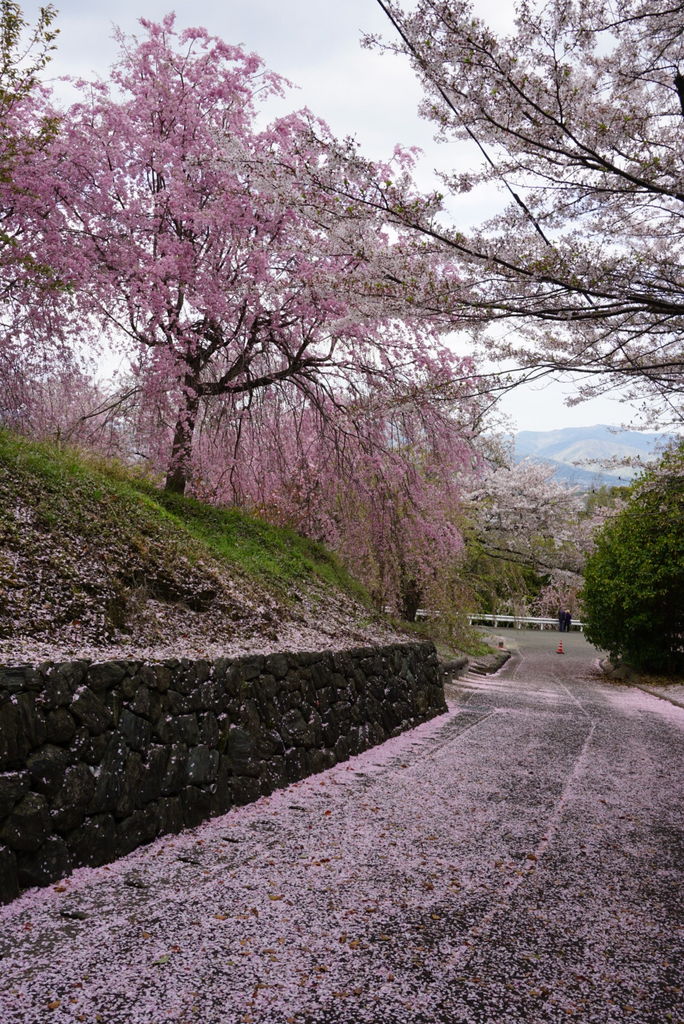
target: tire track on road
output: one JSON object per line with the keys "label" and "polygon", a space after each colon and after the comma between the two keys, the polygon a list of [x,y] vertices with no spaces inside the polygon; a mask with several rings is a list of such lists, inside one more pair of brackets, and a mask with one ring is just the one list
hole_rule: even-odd
{"label": "tire track on road", "polygon": [[[589,751],[597,725],[597,720],[592,717],[582,703],[553,671],[550,681],[563,689],[590,724],[580,749],[567,774],[560,794],[545,821],[541,839],[534,849],[520,865],[514,878],[510,879],[499,896],[479,921],[471,927],[462,939],[458,949],[444,961],[445,968],[463,967],[472,959],[480,943],[486,939],[496,919],[508,909],[513,897],[523,884],[527,882],[536,871],[539,863],[557,834],[566,808],[586,767]],[[521,654],[519,663],[513,666],[511,676],[517,679],[518,672],[525,662]],[[486,692],[486,686],[481,688]]]}

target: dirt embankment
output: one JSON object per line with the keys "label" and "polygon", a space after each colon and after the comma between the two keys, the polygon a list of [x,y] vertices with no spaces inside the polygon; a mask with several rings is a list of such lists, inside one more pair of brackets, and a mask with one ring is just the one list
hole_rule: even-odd
{"label": "dirt embankment", "polygon": [[153,484],[126,471],[0,432],[0,662],[99,658],[215,657],[283,650],[317,650],[390,643],[406,639],[375,615],[363,590],[323,547],[236,509],[221,509],[160,492]]}

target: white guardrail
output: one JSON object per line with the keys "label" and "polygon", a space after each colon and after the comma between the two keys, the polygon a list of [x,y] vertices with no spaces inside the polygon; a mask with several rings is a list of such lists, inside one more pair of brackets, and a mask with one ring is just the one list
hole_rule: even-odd
{"label": "white guardrail", "polygon": [[[496,629],[500,626],[519,629],[525,627],[529,628],[550,629],[558,630],[559,626],[558,619],[550,617],[543,617],[521,616],[502,614],[470,613],[469,618],[470,624],[480,624],[493,625]],[[572,620],[570,630],[583,631],[583,623],[578,620]]]}
{"label": "white guardrail", "polygon": [[[538,617],[503,614],[477,613],[469,613],[468,617],[471,625],[478,624],[493,625],[496,629],[500,626],[519,629],[526,628],[553,629],[559,630],[558,617]],[[429,609],[419,608],[416,613],[416,621],[423,621],[431,618],[440,617],[441,613]],[[578,620],[571,620],[570,630],[583,632],[583,623]],[[387,614],[391,614],[392,610],[389,605],[384,609]]]}

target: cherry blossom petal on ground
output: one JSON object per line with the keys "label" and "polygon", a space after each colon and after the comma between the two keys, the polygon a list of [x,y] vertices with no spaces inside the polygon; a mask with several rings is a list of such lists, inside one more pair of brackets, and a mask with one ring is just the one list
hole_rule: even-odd
{"label": "cherry blossom petal on ground", "polygon": [[682,1021],[680,803],[677,783],[684,759],[684,710],[639,691],[604,684],[593,667],[594,653],[581,636],[569,635],[566,656],[555,656],[555,634],[522,637],[518,652],[496,676],[456,684],[449,712],[349,761],[178,836],[166,837],[105,868],[81,869],[49,890],[33,890],[0,911],[0,1019],[6,1024],[95,1022],[106,1024],[287,1024],[511,1024],[525,1021],[657,1024]]}

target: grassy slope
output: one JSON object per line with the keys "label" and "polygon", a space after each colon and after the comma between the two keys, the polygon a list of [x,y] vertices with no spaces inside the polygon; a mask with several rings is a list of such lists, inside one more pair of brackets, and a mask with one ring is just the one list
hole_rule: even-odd
{"label": "grassy slope", "polygon": [[0,430],[0,640],[5,648],[31,640],[70,648],[119,644],[143,646],[189,645],[194,653],[209,644],[239,644],[263,635],[273,645],[285,628],[316,629],[323,623],[331,636],[331,613],[343,613],[355,639],[361,641],[372,614],[361,586],[351,579],[331,553],[288,530],[280,529],[236,509],[221,509],[157,490],[151,483],[120,467],[21,439]]}

